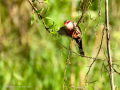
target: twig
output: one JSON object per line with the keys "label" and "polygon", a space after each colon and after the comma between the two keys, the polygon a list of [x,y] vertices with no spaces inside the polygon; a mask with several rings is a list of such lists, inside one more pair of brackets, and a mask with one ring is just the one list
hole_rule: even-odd
{"label": "twig", "polygon": [[119,73],[116,69],[113,68],[114,72],[115,72],[120,75],[120,71]]}
{"label": "twig", "polygon": [[71,64],[69,59],[70,51],[71,44],[72,40],[72,37],[71,40],[69,48],[69,51],[66,63],[65,68],[64,74],[64,78],[63,89],[64,90],[64,89],[66,86],[65,82],[67,81],[66,73],[67,65],[70,64]]}
{"label": "twig", "polygon": [[117,69],[118,67],[120,71],[120,65],[116,64],[113,64],[113,66],[116,65],[117,67]]}
{"label": "twig", "polygon": [[85,57],[86,58],[99,60],[104,61],[107,59],[102,59],[91,57],[79,54],[69,49],[62,44],[59,38],[58,39],[59,41],[62,46],[66,49],[79,56]]}
{"label": "twig", "polygon": [[64,73],[64,78],[63,89],[64,90],[65,86],[66,86],[65,82],[67,81],[66,73],[67,65],[67,60],[66,63]]}
{"label": "twig", "polygon": [[89,82],[86,81],[85,83],[92,84],[90,83],[100,82],[97,80]]}
{"label": "twig", "polygon": [[[40,17],[40,19],[41,19],[43,24],[44,24],[45,29],[50,33],[49,28],[48,29],[43,19],[42,15],[39,14],[41,13],[37,13],[38,17]],[[28,1],[31,5],[33,9],[37,12],[38,11],[36,7],[33,5],[32,1],[28,0]]]}
{"label": "twig", "polygon": [[78,21],[77,25],[83,21],[83,18],[86,11],[89,7],[91,5],[91,1],[93,0],[90,0],[89,5],[87,6],[88,7],[83,9],[82,14],[79,20]]}
{"label": "twig", "polygon": [[105,65],[103,61],[103,65],[108,73],[109,75],[109,71]]}
{"label": "twig", "polygon": [[[96,57],[97,59],[97,55],[98,56],[102,46],[103,39],[105,27],[104,26],[102,33],[102,37],[99,49],[97,54]],[[95,58],[89,67],[89,69],[86,75],[88,75],[89,72],[92,66],[96,60]]]}
{"label": "twig", "polygon": [[112,62],[111,54],[110,47],[110,40],[109,27],[108,14],[108,0],[105,0],[105,17],[106,31],[106,37],[107,41],[106,39],[107,43],[107,49],[108,57],[108,61],[110,73],[109,73],[111,85],[111,90],[115,90],[114,83],[113,73]]}

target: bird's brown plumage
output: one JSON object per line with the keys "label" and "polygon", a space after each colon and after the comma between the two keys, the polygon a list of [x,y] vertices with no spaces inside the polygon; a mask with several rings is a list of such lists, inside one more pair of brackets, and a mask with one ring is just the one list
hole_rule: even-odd
{"label": "bird's brown plumage", "polygon": [[73,24],[73,28],[70,29],[66,28],[66,26],[61,27],[59,31],[57,32],[61,35],[65,35],[70,37],[74,39],[78,45],[79,49],[81,55],[84,55],[84,51],[82,45],[82,39],[81,35],[82,35],[80,27],[77,25],[78,24],[74,22]]}

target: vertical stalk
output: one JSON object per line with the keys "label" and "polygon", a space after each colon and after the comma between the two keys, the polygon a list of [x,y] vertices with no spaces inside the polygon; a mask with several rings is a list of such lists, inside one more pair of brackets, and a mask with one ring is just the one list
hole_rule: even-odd
{"label": "vertical stalk", "polygon": [[114,83],[113,73],[112,62],[111,54],[110,47],[110,38],[109,29],[109,25],[108,12],[108,0],[105,0],[105,17],[106,31],[106,37],[107,41],[106,39],[107,43],[107,47],[108,59],[109,69],[109,71],[110,69],[109,74],[111,85],[111,90],[115,90]]}
{"label": "vertical stalk", "polygon": [[[71,0],[71,15],[72,21],[75,21],[75,17],[76,7],[76,0]],[[71,66],[71,84],[73,84],[74,85],[76,80],[75,77],[75,67],[73,66]],[[72,51],[74,51],[75,47],[75,43],[71,40],[71,42],[70,46]],[[73,55],[73,53],[70,54]],[[71,62],[72,64],[72,61]]]}

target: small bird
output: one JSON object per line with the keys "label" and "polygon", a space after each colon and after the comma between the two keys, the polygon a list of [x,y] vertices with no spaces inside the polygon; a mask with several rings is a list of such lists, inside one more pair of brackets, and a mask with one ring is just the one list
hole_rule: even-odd
{"label": "small bird", "polygon": [[80,27],[76,24],[78,23],[72,22],[69,20],[65,20],[64,22],[64,26],[60,28],[58,32],[60,36],[61,35],[65,35],[70,37],[74,39],[78,45],[80,54],[83,56],[85,55],[84,52],[82,45],[82,40],[81,33],[82,35]]}

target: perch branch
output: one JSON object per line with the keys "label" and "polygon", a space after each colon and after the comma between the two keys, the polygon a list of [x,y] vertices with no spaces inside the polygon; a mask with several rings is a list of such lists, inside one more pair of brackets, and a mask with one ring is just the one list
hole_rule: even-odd
{"label": "perch branch", "polygon": [[107,59],[94,58],[95,57],[83,56],[82,55],[75,52],[69,49],[63,45],[59,38],[58,38],[61,45],[66,49],[79,56],[85,57],[86,58],[99,60],[104,61]]}

